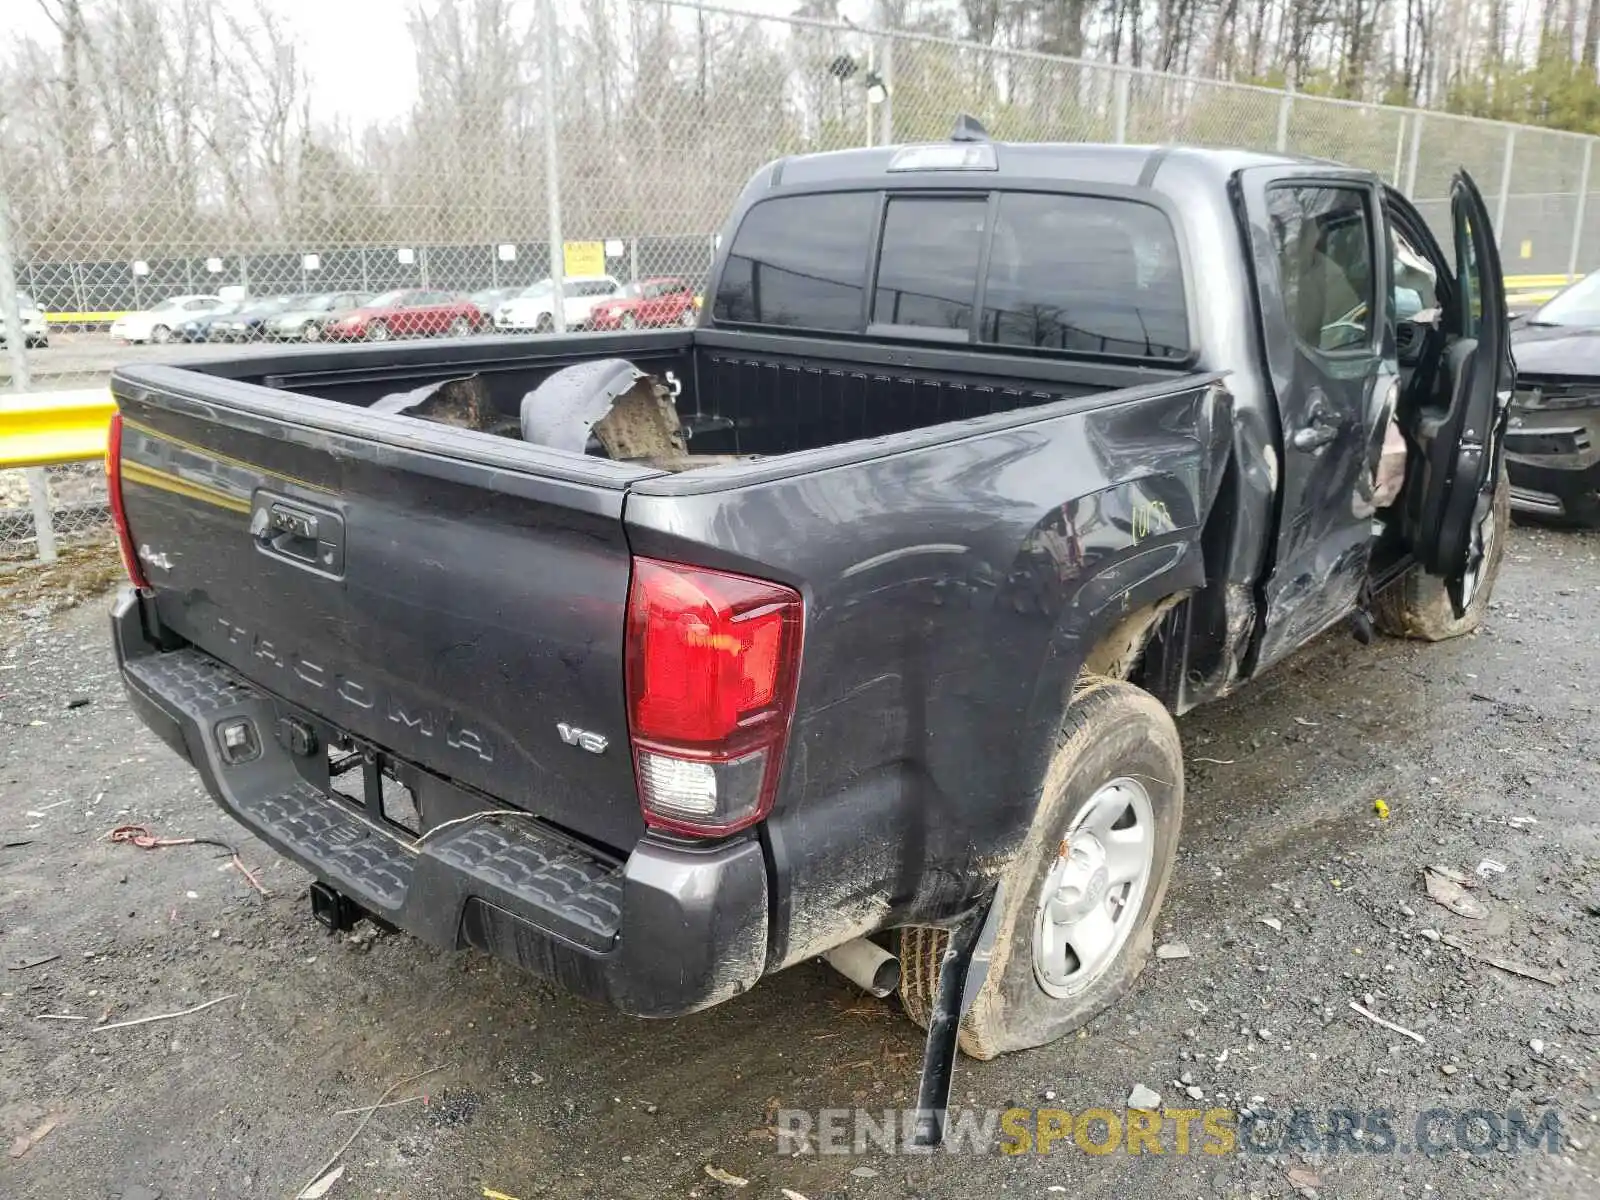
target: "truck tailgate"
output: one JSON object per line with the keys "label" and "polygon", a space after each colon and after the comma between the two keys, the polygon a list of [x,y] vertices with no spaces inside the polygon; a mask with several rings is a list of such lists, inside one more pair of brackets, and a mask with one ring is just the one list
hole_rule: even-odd
{"label": "truck tailgate", "polygon": [[122,415],[122,491],[128,525],[162,625],[267,690],[363,743],[609,847],[629,848],[643,831],[628,750],[622,652],[630,562],[621,519],[624,489],[642,470],[600,460],[572,460],[513,441],[486,449],[482,436],[224,380],[208,379],[204,398],[187,393],[181,376],[160,367],[118,373],[113,389]]}

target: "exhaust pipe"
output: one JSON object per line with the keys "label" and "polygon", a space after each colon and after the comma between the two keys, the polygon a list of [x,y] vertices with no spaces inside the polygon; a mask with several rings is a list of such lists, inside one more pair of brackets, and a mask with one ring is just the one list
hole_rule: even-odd
{"label": "exhaust pipe", "polygon": [[901,968],[898,958],[866,938],[858,938],[823,954],[823,960],[873,997],[885,998],[896,989],[900,980]]}

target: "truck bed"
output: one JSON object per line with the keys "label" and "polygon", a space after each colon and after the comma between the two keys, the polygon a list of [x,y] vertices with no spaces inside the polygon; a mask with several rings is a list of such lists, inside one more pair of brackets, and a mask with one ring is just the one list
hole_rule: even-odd
{"label": "truck bed", "polygon": [[[951,422],[1095,395],[1109,390],[1182,379],[1181,372],[1014,355],[882,346],[741,332],[674,330],[597,336],[501,338],[352,347],[309,347],[186,366],[188,370],[321,400],[366,407],[389,395],[474,373],[483,377],[497,411],[512,421],[524,396],[559,368],[601,357],[620,357],[681,387],[676,401],[680,414],[701,424],[692,449],[700,453],[774,456],[897,434]],[[972,370],[975,358],[987,369]]]}
{"label": "truck bed", "polygon": [[[987,838],[1018,826],[1026,789],[1006,780],[1033,770],[1083,649],[1129,609],[1206,581],[1202,532],[1221,485],[1232,433],[1229,398],[1214,374],[708,330],[574,338],[493,339],[293,350],[180,367],[131,365],[113,376],[120,417],[120,493],[130,542],[148,579],[124,656],[191,653],[240,684],[274,720],[261,737],[290,747],[298,800],[341,793],[341,779],[363,779],[362,794],[403,784],[416,810],[391,829],[386,811],[368,835],[406,840],[470,812],[513,807],[611,873],[652,845],[639,804],[626,692],[624,631],[631,579],[642,558],[743,575],[792,588],[804,598],[804,652],[776,802],[757,832],[767,866],[764,962],[770,970],[908,914],[945,911],[963,897],[941,889],[993,853],[959,812],[983,812]],[[599,357],[621,357],[679,386],[679,413],[697,420],[692,452],[758,456],[678,473],[367,410],[380,397],[476,372],[506,416],[553,370]],[[256,820],[262,810],[222,797],[239,818],[284,845],[300,844]],[[1006,771],[981,763],[974,746],[1009,746]],[[356,885],[309,853],[299,857],[348,892]]]}

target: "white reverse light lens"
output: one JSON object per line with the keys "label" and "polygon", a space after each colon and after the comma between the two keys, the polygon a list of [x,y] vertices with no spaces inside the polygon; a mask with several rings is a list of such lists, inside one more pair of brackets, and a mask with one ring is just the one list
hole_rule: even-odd
{"label": "white reverse light lens", "polygon": [[686,760],[641,750],[637,759],[642,793],[651,809],[665,816],[704,817],[715,814],[717,806],[717,784],[715,768],[710,763]]}

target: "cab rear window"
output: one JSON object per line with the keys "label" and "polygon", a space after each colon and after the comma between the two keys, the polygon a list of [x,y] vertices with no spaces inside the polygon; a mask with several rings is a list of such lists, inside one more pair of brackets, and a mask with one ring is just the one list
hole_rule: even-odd
{"label": "cab rear window", "polygon": [[[1085,355],[1180,361],[1190,353],[1182,267],[1174,232],[1166,214],[1152,205],[1116,198],[1021,192],[905,195],[855,192],[773,198],[753,206],[734,237],[712,310],[717,322],[844,334],[881,333]],[[874,225],[881,222],[876,261],[872,256]]]}

